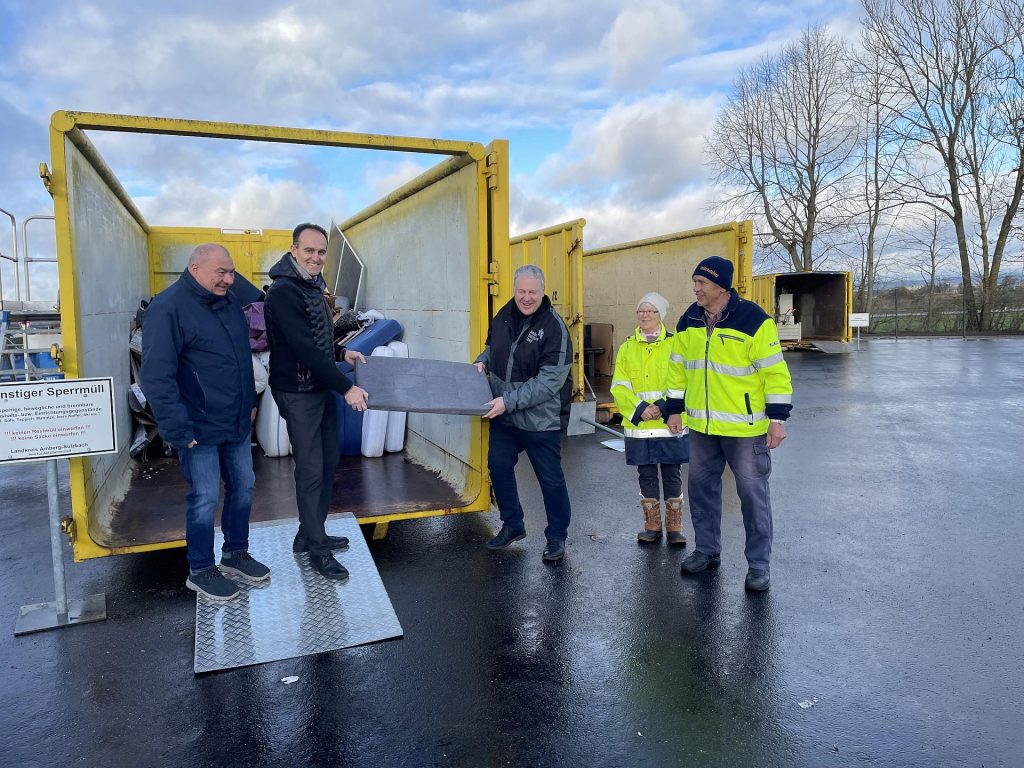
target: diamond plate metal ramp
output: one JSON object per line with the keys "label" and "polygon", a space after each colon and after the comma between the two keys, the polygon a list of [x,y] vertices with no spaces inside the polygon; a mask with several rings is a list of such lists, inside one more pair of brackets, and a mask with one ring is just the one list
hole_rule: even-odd
{"label": "diamond plate metal ramp", "polygon": [[[240,584],[243,594],[228,603],[217,603],[197,595],[194,670],[196,674],[299,657],[400,637],[404,634],[355,518],[351,514],[331,515],[326,524],[329,534],[349,537],[350,549],[336,555],[350,572],[349,580],[340,583],[323,578],[309,567],[307,554],[292,554],[292,541],[298,528],[297,519],[251,524],[249,545],[251,554],[272,569],[269,585]],[[218,552],[223,540],[218,532],[216,546]]]}

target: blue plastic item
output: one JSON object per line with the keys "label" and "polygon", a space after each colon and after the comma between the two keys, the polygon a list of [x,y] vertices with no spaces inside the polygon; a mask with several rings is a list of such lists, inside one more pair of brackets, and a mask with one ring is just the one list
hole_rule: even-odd
{"label": "blue plastic item", "polygon": [[374,349],[379,346],[384,346],[401,335],[403,329],[398,321],[391,319],[377,321],[365,329],[346,345],[347,349],[361,352],[365,356],[371,355]]}
{"label": "blue plastic item", "polygon": [[[354,412],[341,395],[334,393],[336,405],[338,439],[341,456],[361,455],[361,443],[363,412]],[[352,367],[345,362],[338,362],[337,367],[344,374],[354,379]]]}
{"label": "blue plastic item", "polygon": [[[341,456],[361,455],[362,451],[363,412],[355,412],[345,402],[343,397],[335,393],[337,411],[338,437]],[[388,319],[377,321],[364,330],[346,345],[347,349],[360,352],[367,356],[371,355],[375,348],[386,344],[402,334],[401,324],[397,320]],[[340,361],[337,366],[340,371],[354,379],[352,366]]]}

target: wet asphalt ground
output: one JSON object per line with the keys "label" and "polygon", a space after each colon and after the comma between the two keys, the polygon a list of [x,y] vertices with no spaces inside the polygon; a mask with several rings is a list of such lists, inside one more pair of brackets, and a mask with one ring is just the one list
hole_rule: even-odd
{"label": "wet asphalt ground", "polygon": [[69,595],[106,592],[109,619],[100,623],[14,638],[18,606],[52,598],[43,465],[0,468],[0,546],[2,702],[0,709],[0,766],[1024,766],[1024,564],[1024,339],[872,341],[850,355],[789,354],[797,394],[787,442],[774,454],[775,545],[769,594],[743,593],[742,521],[727,477],[722,569],[714,575],[683,579],[677,567],[686,551],[635,544],[641,517],[633,471],[596,436],[570,439],[564,461],[575,511],[565,562],[552,566],[541,563],[543,517],[539,493],[528,467],[519,475],[530,537],[497,555],[482,546],[496,526],[496,514],[397,523],[371,549],[406,635],[402,640],[197,677],[192,674],[195,597],[186,590],[183,550],[68,564]]}

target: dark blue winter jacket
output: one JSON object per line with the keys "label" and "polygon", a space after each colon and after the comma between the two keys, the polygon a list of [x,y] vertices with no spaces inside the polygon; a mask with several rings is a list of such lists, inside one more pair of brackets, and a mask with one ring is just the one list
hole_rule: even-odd
{"label": "dark blue winter jacket", "polygon": [[261,298],[261,292],[238,274],[226,296],[219,296],[203,288],[186,269],[175,283],[157,295],[149,306],[144,317],[141,386],[151,406],[162,438],[180,450],[194,440],[201,444],[236,442],[247,438],[251,430],[251,412],[256,403],[252,361],[243,306]]}

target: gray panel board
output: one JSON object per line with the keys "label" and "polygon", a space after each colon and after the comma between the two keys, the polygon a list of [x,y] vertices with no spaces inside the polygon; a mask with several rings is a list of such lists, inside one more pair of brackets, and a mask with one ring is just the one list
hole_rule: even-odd
{"label": "gray panel board", "polygon": [[[326,525],[329,534],[349,537],[350,550],[336,554],[339,561],[351,572],[348,580],[342,583],[325,579],[310,568],[307,554],[292,554],[292,541],[299,525],[296,520],[252,524],[248,546],[253,556],[272,570],[269,585],[249,585],[239,582],[243,594],[227,603],[217,603],[197,595],[194,670],[196,674],[316,654],[402,636],[402,630],[355,518],[348,513],[330,517]],[[217,533],[216,550],[222,545],[222,536]]]}
{"label": "gray panel board", "polygon": [[481,415],[490,410],[486,403],[493,398],[487,378],[471,364],[446,361],[408,358],[366,357],[366,364],[356,364],[356,384],[369,392],[369,405],[373,410],[472,415]]}

